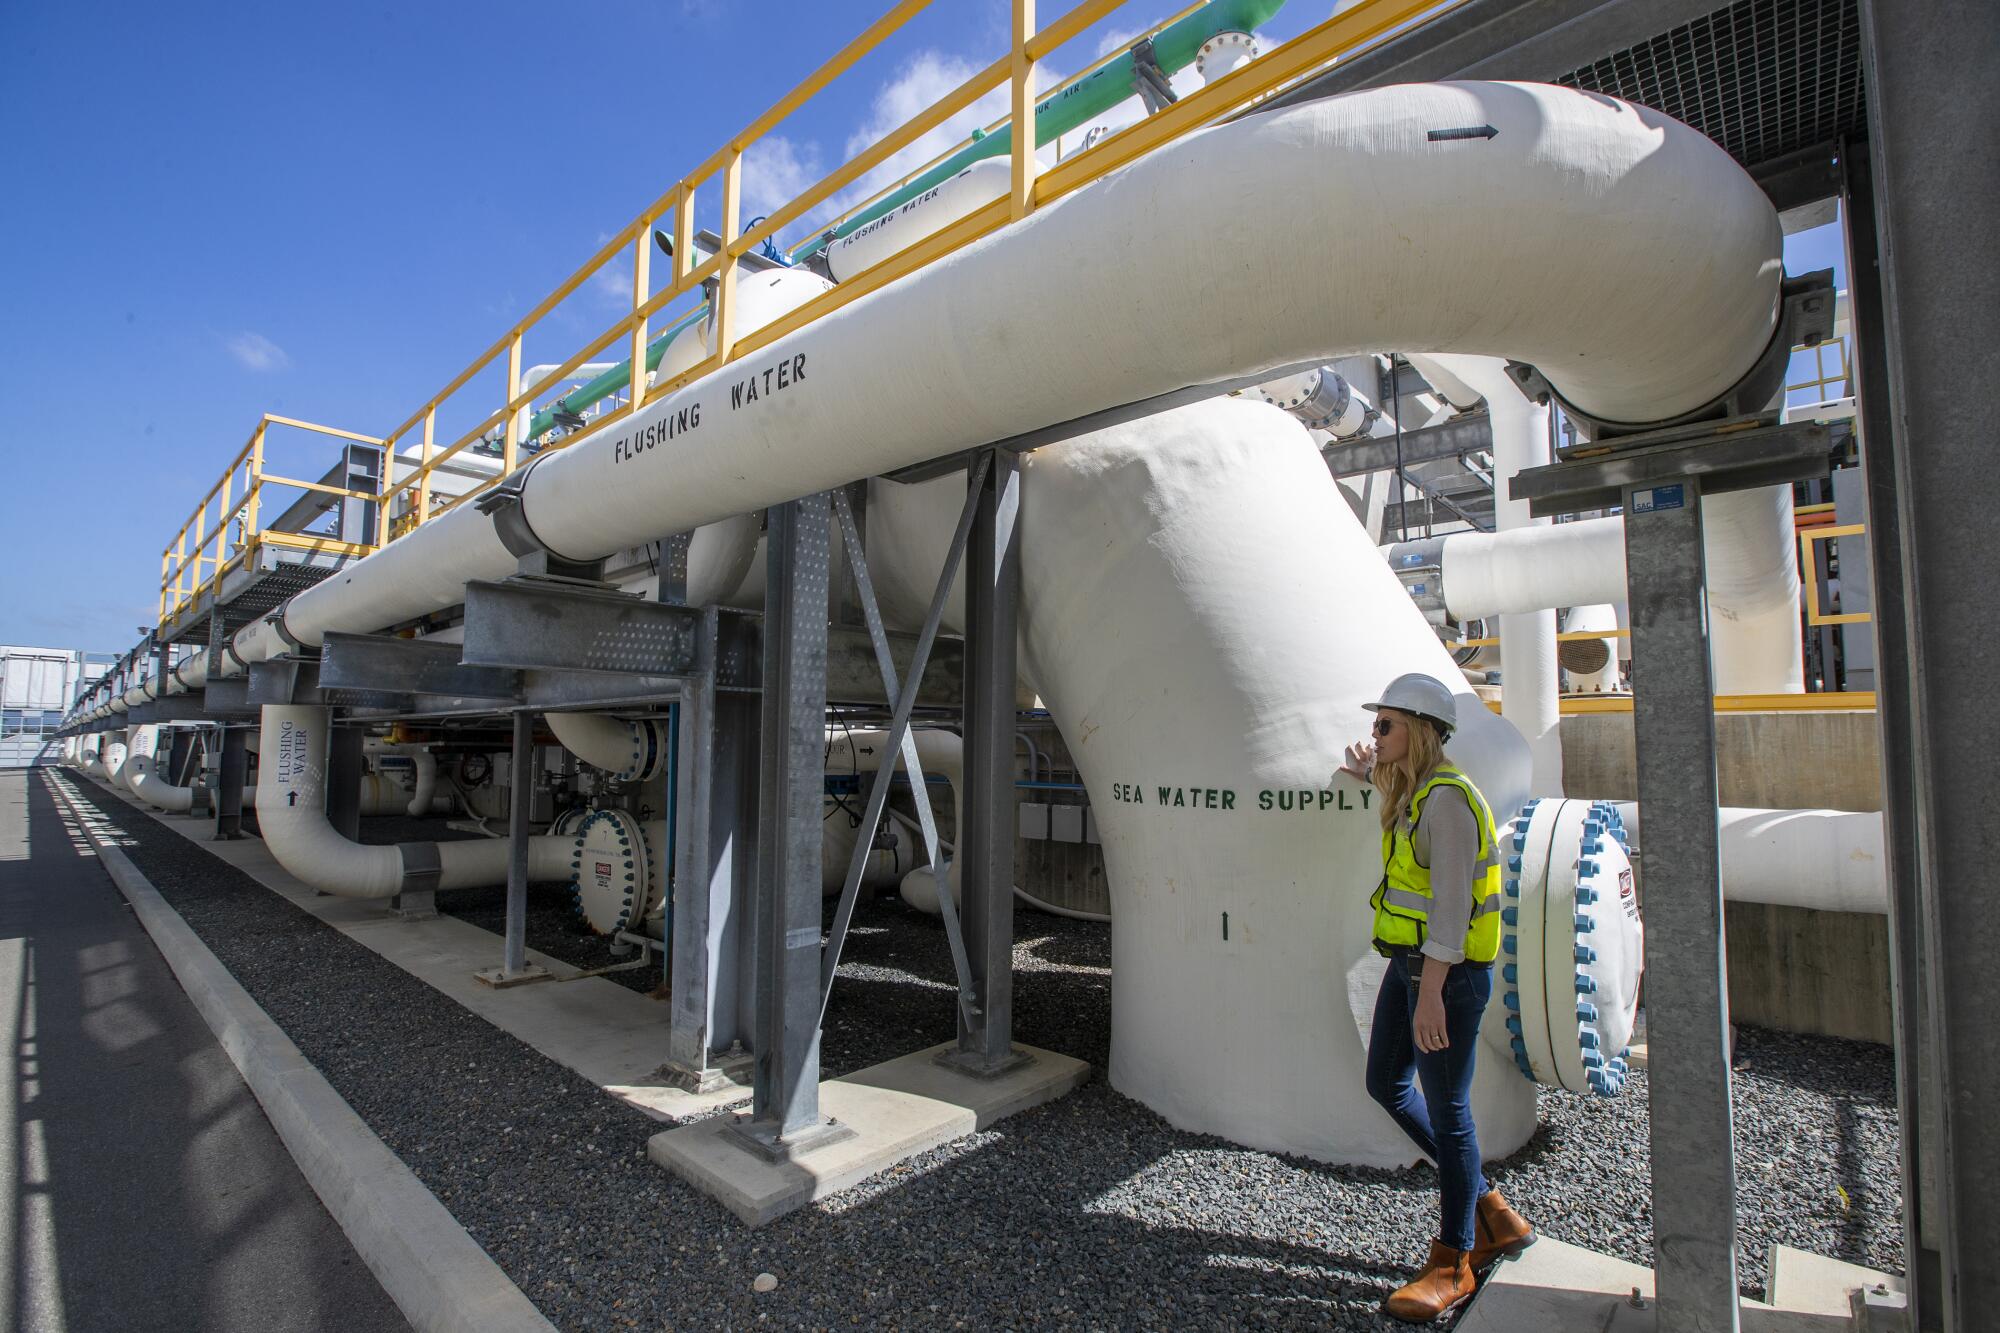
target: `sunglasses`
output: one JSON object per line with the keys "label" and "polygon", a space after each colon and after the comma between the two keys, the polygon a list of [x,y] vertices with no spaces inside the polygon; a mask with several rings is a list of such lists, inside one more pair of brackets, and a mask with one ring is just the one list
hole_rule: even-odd
{"label": "sunglasses", "polygon": [[1378,717],[1372,728],[1372,735],[1379,737],[1386,737],[1393,729],[1396,724],[1395,720],[1385,717]]}

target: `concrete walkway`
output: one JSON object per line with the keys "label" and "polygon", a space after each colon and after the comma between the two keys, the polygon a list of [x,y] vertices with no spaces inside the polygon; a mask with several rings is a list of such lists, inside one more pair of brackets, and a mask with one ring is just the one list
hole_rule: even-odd
{"label": "concrete walkway", "polygon": [[0,1325],[36,1333],[131,1329],[240,1330],[388,1330],[408,1327],[301,1176],[256,1102],[106,875],[36,773],[0,771],[0,1034],[9,1053],[0,1103],[0,1232],[7,1260],[0,1268]]}

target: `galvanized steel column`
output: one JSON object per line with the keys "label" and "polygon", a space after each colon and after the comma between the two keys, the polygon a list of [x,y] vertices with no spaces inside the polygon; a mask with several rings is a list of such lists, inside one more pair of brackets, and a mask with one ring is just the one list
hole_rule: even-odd
{"label": "galvanized steel column", "polygon": [[513,712],[510,765],[509,847],[503,967],[503,979],[517,976],[525,971],[525,927],[533,773],[533,747],[534,713],[526,709]]}
{"label": "galvanized steel column", "polygon": [[221,726],[221,741],[216,775],[215,806],[215,828],[211,839],[221,841],[240,839],[241,835],[242,796],[247,776],[247,725],[228,723]]}
{"label": "galvanized steel column", "polygon": [[1655,1267],[1659,1333],[1735,1333],[1739,1311],[1735,1249],[1736,1215],[1722,891],[1719,872],[1718,792],[1698,477],[1690,476],[1669,484],[1626,489],[1623,495],[1632,648],[1637,794],[1645,821],[1641,850],[1647,933],[1645,988],[1650,1039],[1648,1074]]}
{"label": "galvanized steel column", "polygon": [[361,805],[361,781],[363,773],[363,734],[359,726],[333,725],[328,739],[326,812],[331,826],[349,842],[358,842]]}
{"label": "galvanized steel column", "polygon": [[[1984,888],[2000,858],[2000,823],[1993,818],[1993,756],[2000,751],[2000,722],[1982,666],[2000,650],[2000,628],[1980,606],[1985,593],[2000,584],[2000,549],[1989,539],[1992,411],[2000,389],[2000,273],[1986,239],[2000,185],[2000,79],[2000,18],[1988,0],[1945,0],[1918,6],[1863,0],[1860,8],[1888,398],[1885,476],[1870,464],[1871,524],[1894,512],[1904,605],[1892,624],[1890,602],[1878,607],[1878,642],[1902,637],[1908,678],[1879,691],[1885,736],[1902,727],[1909,740],[1907,811],[1912,824],[1914,896],[1900,883],[1892,921],[1913,926],[1914,940],[1897,939],[1899,961],[1916,957],[1898,974],[1907,1059],[1933,1056],[1934,1086],[1902,1086],[1921,1095],[1904,1154],[1936,1175],[1920,1183],[1918,1231],[1939,1247],[1936,1293],[1917,1291],[1919,1328],[1953,1330],[1991,1327],[2000,1303],[2000,1214],[1990,1199],[2000,1172],[2000,1136],[1994,1129],[2000,1074],[1990,1038],[2000,1005],[2000,901]],[[1893,764],[1903,759],[1885,749],[1885,798],[1905,802]],[[1878,577],[1877,597],[1893,597],[1897,587]]]}
{"label": "galvanized steel column", "polygon": [[1019,527],[1020,457],[1009,450],[995,450],[982,482],[967,555],[964,732],[963,821],[958,840],[965,937],[975,1000],[974,1015],[961,1012],[955,1064],[992,1073],[1010,1063],[1015,813],[1013,761],[1017,680],[1016,655],[1020,567]]}
{"label": "galvanized steel column", "polygon": [[830,507],[827,495],[820,494],[768,509],[757,881],[755,913],[755,1068],[751,1136],[769,1152],[780,1155],[819,1135],[819,1004],[822,916],[821,859],[830,550]]}

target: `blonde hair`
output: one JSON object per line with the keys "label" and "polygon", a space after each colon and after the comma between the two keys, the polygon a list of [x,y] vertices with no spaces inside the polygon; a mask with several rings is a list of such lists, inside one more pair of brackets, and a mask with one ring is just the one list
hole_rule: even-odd
{"label": "blonde hair", "polygon": [[1404,758],[1394,763],[1376,762],[1371,774],[1372,783],[1382,795],[1380,817],[1383,830],[1390,830],[1406,812],[1411,797],[1447,758],[1443,751],[1443,740],[1437,726],[1427,718],[1395,710],[1383,710],[1396,712],[1408,731],[1409,741]]}

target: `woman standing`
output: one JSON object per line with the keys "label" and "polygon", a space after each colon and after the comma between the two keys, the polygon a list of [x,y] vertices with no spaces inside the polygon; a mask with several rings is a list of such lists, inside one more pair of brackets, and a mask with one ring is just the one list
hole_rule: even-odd
{"label": "woman standing", "polygon": [[1368,709],[1377,714],[1372,739],[1349,747],[1346,769],[1372,782],[1382,795],[1384,877],[1372,896],[1375,948],[1390,959],[1374,1012],[1366,1069],[1368,1091],[1439,1170],[1442,1196],[1440,1230],[1422,1272],[1385,1302],[1385,1312],[1407,1322],[1429,1322],[1457,1307],[1474,1293],[1476,1271],[1533,1243],[1534,1228],[1484,1182],[1470,1099],[1478,1030],[1492,987],[1492,965],[1501,945],[1500,862],[1493,816],[1478,788],[1442,752],[1457,721],[1454,696],[1442,683],[1421,673],[1399,676]]}

